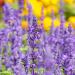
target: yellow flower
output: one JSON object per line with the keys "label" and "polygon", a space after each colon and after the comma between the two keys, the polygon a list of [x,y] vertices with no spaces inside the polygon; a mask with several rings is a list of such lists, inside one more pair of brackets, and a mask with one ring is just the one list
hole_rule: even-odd
{"label": "yellow flower", "polygon": [[39,18],[37,21],[38,26],[39,25],[41,25],[41,20]]}
{"label": "yellow flower", "polygon": [[25,16],[28,15],[28,10],[26,9],[22,9],[22,11],[21,16]]}
{"label": "yellow flower", "polygon": [[[60,18],[59,20],[58,18],[54,20],[54,27],[59,27],[60,25]],[[67,20],[64,24],[64,26],[66,29],[69,25],[69,22]]]}
{"label": "yellow flower", "polygon": [[[55,28],[60,26],[60,19],[56,18],[54,21],[54,26]],[[66,29],[69,25],[69,22],[67,20],[64,24],[64,26]]]}
{"label": "yellow flower", "polygon": [[44,29],[48,31],[49,30],[50,30],[51,25],[52,21],[50,17],[45,17],[43,23],[44,25]]}
{"label": "yellow flower", "polygon": [[69,17],[68,21],[69,19],[69,22],[74,23],[75,21],[75,16],[70,16],[72,17]]}
{"label": "yellow flower", "polygon": [[65,3],[69,4],[73,4],[74,2],[74,0],[64,0]]}
{"label": "yellow flower", "polygon": [[13,4],[15,0],[5,0],[5,3]]}
{"label": "yellow flower", "polygon": [[66,21],[65,24],[65,28],[68,28],[69,24],[70,23]]}
{"label": "yellow flower", "polygon": [[48,12],[47,14],[47,10],[48,9],[44,8],[44,16],[47,16]]}
{"label": "yellow flower", "polygon": [[50,0],[50,3],[54,5],[60,4],[59,3],[59,1],[61,0]]}
{"label": "yellow flower", "polygon": [[70,24],[71,22],[72,27],[75,28],[75,16],[71,16],[68,20]]}
{"label": "yellow flower", "polygon": [[50,4],[50,0],[41,0],[42,3],[46,6],[48,6]]}
{"label": "yellow flower", "polygon": [[60,25],[60,20],[59,19],[55,19],[54,22],[54,27],[59,27]]}
{"label": "yellow flower", "polygon": [[29,1],[32,6],[33,12],[33,14],[37,17],[41,17],[41,13],[42,9],[41,9],[43,5],[42,4],[40,1],[35,0],[31,0]]}
{"label": "yellow flower", "polygon": [[28,21],[24,20],[22,20],[21,25],[23,29],[28,29]]}
{"label": "yellow flower", "polygon": [[51,5],[47,7],[46,6],[47,13],[50,14],[51,14],[53,9],[54,13],[58,13],[58,9],[59,10],[57,6],[55,5]]}

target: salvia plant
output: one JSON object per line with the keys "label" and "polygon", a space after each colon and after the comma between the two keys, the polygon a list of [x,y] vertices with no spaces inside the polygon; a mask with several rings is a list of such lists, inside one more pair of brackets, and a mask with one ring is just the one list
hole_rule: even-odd
{"label": "salvia plant", "polygon": [[[71,24],[69,24],[68,28],[66,28],[64,27],[65,23],[64,13],[62,9],[63,9],[63,3],[61,0],[60,5],[61,3],[60,13],[60,19],[61,23],[59,27],[55,28],[54,25],[54,21],[55,17],[53,13],[54,13],[52,10],[52,25],[49,32],[46,32],[43,27],[43,21],[44,17],[43,12],[44,8],[42,8],[42,15],[40,21],[41,19],[41,25],[39,26],[37,22],[37,19],[34,14],[33,16],[32,9],[32,8],[30,4],[28,2],[27,6],[29,13],[26,17],[26,19],[28,22],[29,23],[28,28],[27,30],[22,29],[21,24],[21,22],[24,17],[20,16],[23,6],[23,0],[19,0],[19,9],[13,9],[9,4],[5,4],[3,7],[3,12],[4,16],[3,17],[5,24],[6,25],[4,29],[0,29],[0,75],[9,75],[8,73],[2,74],[3,71],[6,71],[10,72],[10,75],[75,75],[75,31],[71,26]],[[4,67],[4,70],[3,69]]]}

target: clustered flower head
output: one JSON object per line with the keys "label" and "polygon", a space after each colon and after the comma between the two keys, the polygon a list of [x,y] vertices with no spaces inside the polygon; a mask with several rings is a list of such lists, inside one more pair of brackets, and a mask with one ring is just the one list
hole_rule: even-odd
{"label": "clustered flower head", "polygon": [[[40,27],[37,23],[37,19],[34,14],[33,16],[32,9],[32,8],[30,4],[28,4],[28,7],[29,13],[26,19],[28,22],[29,23],[28,30],[26,30],[22,29],[21,24],[22,19],[23,19],[20,15],[22,7],[20,6],[20,9],[17,10],[12,8],[9,4],[5,4],[3,8],[4,18],[3,16],[6,26],[5,28],[0,30],[0,73],[2,70],[2,66],[4,66],[7,71],[9,70],[14,75],[75,75],[75,31],[71,26],[71,24],[70,23],[67,29],[64,25],[65,21],[62,9],[60,12],[60,15],[61,23],[59,27],[55,28],[54,27],[54,22],[53,24],[54,19],[54,15],[52,11],[52,25],[49,32],[47,32],[43,29],[43,25],[42,21],[44,17],[43,14],[43,8],[42,10],[42,14],[41,23]],[[24,48],[24,50],[25,51],[20,50]],[[26,46],[27,48],[27,50],[25,50]],[[18,3],[20,4],[20,2]]]}

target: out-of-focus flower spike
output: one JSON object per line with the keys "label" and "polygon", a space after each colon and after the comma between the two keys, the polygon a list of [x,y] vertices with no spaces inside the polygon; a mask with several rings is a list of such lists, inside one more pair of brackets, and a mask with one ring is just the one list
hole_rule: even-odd
{"label": "out-of-focus flower spike", "polygon": [[71,25],[70,23],[68,27],[68,31],[70,34],[73,30],[73,29]]}
{"label": "out-of-focus flower spike", "polygon": [[44,14],[44,7],[42,7],[41,10],[41,16],[40,21],[41,19],[41,25],[40,25],[42,28],[43,30],[43,26]]}
{"label": "out-of-focus flower spike", "polygon": [[65,23],[65,19],[64,12],[63,8],[64,4],[63,0],[60,0],[60,12],[59,10],[60,16],[60,35],[62,36],[63,35],[64,37],[64,33],[65,27],[64,28]]}
{"label": "out-of-focus flower spike", "polygon": [[41,38],[40,39],[42,46],[43,50],[45,47],[45,45],[47,41],[46,39],[47,39],[46,33],[44,29],[44,28],[43,24],[44,26],[43,21],[45,16],[44,15],[44,7],[42,7],[41,12],[41,19],[40,17],[41,23],[40,28],[42,32],[41,33]]}
{"label": "out-of-focus flower spike", "polygon": [[41,21],[45,20],[44,19],[44,7],[42,7],[41,10]]}
{"label": "out-of-focus flower spike", "polygon": [[0,30],[0,72],[2,69],[2,47],[3,49],[2,42],[3,34],[4,34],[2,30]]}
{"label": "out-of-focus flower spike", "polygon": [[8,11],[8,9],[11,9],[10,5],[6,3],[3,7],[5,11]]}
{"label": "out-of-focus flower spike", "polygon": [[54,11],[53,9],[51,15],[53,22],[55,18]]}
{"label": "out-of-focus flower spike", "polygon": [[60,35],[59,31],[59,27],[57,27],[54,32],[55,36],[55,38],[56,36],[58,40],[59,37],[59,33]]}
{"label": "out-of-focus flower spike", "polygon": [[40,20],[41,22],[40,28],[42,32],[41,33],[41,45],[42,43],[44,48],[45,43],[44,39],[45,41],[45,31],[43,25],[44,25],[43,22],[45,16],[44,15],[44,7],[42,7],[41,12],[41,16]]}
{"label": "out-of-focus flower spike", "polygon": [[50,35],[53,33],[55,28],[54,27],[54,22],[55,16],[54,15],[54,11],[52,9],[52,15],[51,13],[52,21],[52,22],[50,30]]}
{"label": "out-of-focus flower spike", "polygon": [[33,15],[31,3],[30,5],[29,2],[27,2],[27,6],[29,14],[28,13],[28,17],[29,27],[32,26],[33,20]]}
{"label": "out-of-focus flower spike", "polygon": [[18,0],[19,9],[23,9],[24,7],[24,0]]}
{"label": "out-of-focus flower spike", "polygon": [[11,6],[10,4],[5,4],[3,7],[3,11],[4,15],[8,17],[11,13],[12,16],[14,12],[14,10]]}
{"label": "out-of-focus flower spike", "polygon": [[64,26],[65,19],[64,12],[63,8],[64,4],[63,0],[60,0],[60,9],[59,14],[60,12],[60,17],[61,27]]}

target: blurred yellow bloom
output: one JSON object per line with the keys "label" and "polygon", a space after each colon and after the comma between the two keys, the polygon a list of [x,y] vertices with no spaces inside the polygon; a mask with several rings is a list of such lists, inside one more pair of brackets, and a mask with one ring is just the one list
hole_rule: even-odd
{"label": "blurred yellow bloom", "polygon": [[37,21],[38,26],[39,25],[41,25],[41,22],[39,18]]}
{"label": "blurred yellow bloom", "polygon": [[64,0],[65,3],[69,4],[73,4],[74,2],[74,0]]}
{"label": "blurred yellow bloom", "polygon": [[[59,27],[60,25],[60,18],[59,20],[58,18],[54,20],[54,27]],[[69,22],[67,20],[64,25],[65,29],[66,28],[69,26]]]}
{"label": "blurred yellow bloom", "polygon": [[26,9],[22,9],[22,11],[21,16],[25,16],[28,15],[28,10]]}
{"label": "blurred yellow bloom", "polygon": [[[45,17],[43,22],[44,26],[44,29],[48,31],[49,31],[52,24],[52,19],[49,17]],[[54,25],[55,28],[60,26],[60,20],[61,19],[58,18],[54,19],[54,23],[53,21]],[[69,22],[67,20],[64,25],[65,29],[66,28],[69,26]],[[38,25],[41,25],[41,23],[40,19],[37,21]]]}
{"label": "blurred yellow bloom", "polygon": [[53,9],[54,13],[58,13],[59,10],[57,6],[55,5],[51,5],[47,7],[46,6],[47,13],[50,14],[51,14]]}
{"label": "blurred yellow bloom", "polygon": [[15,0],[5,0],[5,3],[13,4]]}
{"label": "blurred yellow bloom", "polygon": [[69,22],[74,23],[75,21],[75,16],[70,16],[72,17],[69,17],[68,21],[69,19]]}
{"label": "blurred yellow bloom", "polygon": [[66,21],[65,24],[65,28],[68,28],[69,24],[70,23]]}
{"label": "blurred yellow bloom", "polygon": [[59,3],[59,1],[61,0],[50,0],[50,3],[54,5],[60,4]]}
{"label": "blurred yellow bloom", "polygon": [[47,14],[47,10],[48,9],[44,8],[44,16],[47,16],[48,12]]}
{"label": "blurred yellow bloom", "polygon": [[50,17],[45,17],[43,22],[44,26],[44,29],[48,31],[50,29],[52,21]]}
{"label": "blurred yellow bloom", "polygon": [[[49,17],[45,17],[44,22],[43,20],[44,28],[44,29],[48,31],[48,29],[49,31],[52,24],[52,19]],[[54,26],[55,28],[60,26],[60,20],[56,18],[54,21]]]}
{"label": "blurred yellow bloom", "polygon": [[41,0],[42,3],[46,6],[48,6],[50,4],[50,0]]}
{"label": "blurred yellow bloom", "polygon": [[68,20],[70,24],[71,23],[73,28],[75,28],[75,16],[71,16]]}
{"label": "blurred yellow bloom", "polygon": [[41,17],[41,13],[42,9],[41,9],[43,5],[40,1],[35,0],[31,0],[29,1],[32,6],[33,10],[33,14],[37,17]]}
{"label": "blurred yellow bloom", "polygon": [[[54,21],[54,26],[55,28],[60,26],[60,19],[56,18]],[[65,29],[66,28],[69,26],[69,22],[67,20],[64,25]]]}
{"label": "blurred yellow bloom", "polygon": [[59,19],[55,19],[54,22],[54,27],[59,27],[60,25],[60,20]]}
{"label": "blurred yellow bloom", "polygon": [[22,20],[21,25],[23,29],[28,29],[28,21],[24,20]]}

